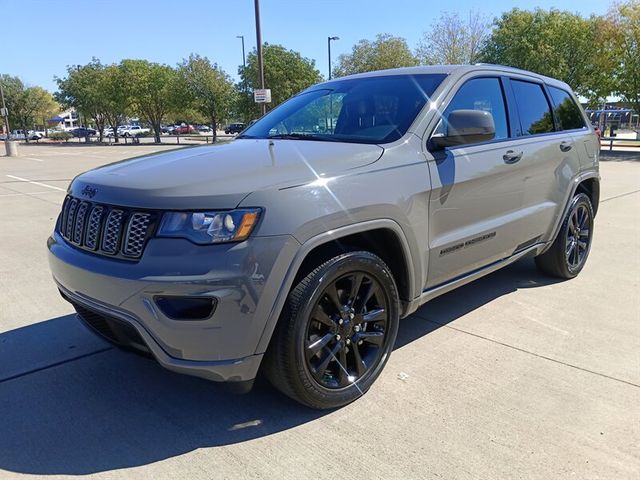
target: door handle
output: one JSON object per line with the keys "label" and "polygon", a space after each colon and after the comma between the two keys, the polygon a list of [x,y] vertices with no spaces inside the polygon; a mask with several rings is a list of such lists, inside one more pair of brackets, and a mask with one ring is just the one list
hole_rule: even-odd
{"label": "door handle", "polygon": [[523,154],[523,152],[516,153],[512,150],[508,150],[503,156],[503,159],[505,163],[509,164],[513,164],[517,162],[522,158]]}
{"label": "door handle", "polygon": [[567,152],[571,150],[573,145],[571,144],[573,143],[566,141],[564,141],[560,143],[559,147],[562,152]]}

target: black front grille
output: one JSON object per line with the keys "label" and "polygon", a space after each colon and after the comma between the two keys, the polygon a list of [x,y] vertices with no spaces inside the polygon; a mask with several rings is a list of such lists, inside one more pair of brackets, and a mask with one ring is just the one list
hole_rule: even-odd
{"label": "black front grille", "polygon": [[63,209],[58,222],[58,231],[68,242],[77,247],[99,254],[130,260],[138,260],[142,255],[146,244],[153,232],[157,217],[157,213],[134,210],[125,208],[94,203],[67,196],[63,204]]}

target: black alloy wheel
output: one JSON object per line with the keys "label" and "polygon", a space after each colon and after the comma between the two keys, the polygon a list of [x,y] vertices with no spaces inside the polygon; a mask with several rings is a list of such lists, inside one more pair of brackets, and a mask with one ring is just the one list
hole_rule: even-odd
{"label": "black alloy wheel", "polygon": [[391,270],[379,257],[367,251],[354,251],[339,255],[325,262],[302,278],[291,291],[278,323],[265,357],[264,370],[271,383],[288,396],[310,407],[322,409],[339,407],[357,399],[367,391],[381,372],[392,351],[397,334],[400,312],[398,293]]}
{"label": "black alloy wheel", "polygon": [[560,278],[570,279],[578,275],[586,263],[590,250],[593,236],[594,216],[593,209],[589,197],[582,192],[572,198],[567,214],[552,245],[544,252],[535,258],[536,265],[543,273]]}
{"label": "black alloy wheel", "polygon": [[344,388],[362,378],[378,361],[384,350],[388,320],[388,303],[380,284],[373,276],[361,271],[356,271],[343,276],[331,282],[324,290],[312,310],[308,324],[305,345],[305,358],[307,367],[318,384],[329,389]]}

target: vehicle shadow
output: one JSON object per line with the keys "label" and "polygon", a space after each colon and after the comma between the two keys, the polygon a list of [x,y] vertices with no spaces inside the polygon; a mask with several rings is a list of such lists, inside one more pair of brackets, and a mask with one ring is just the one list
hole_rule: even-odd
{"label": "vehicle shadow", "polygon": [[[68,315],[0,334],[0,469],[27,474],[52,475],[56,474],[81,475],[149,464],[202,448],[230,445],[269,435],[313,421],[328,413],[308,409],[279,394],[265,382],[259,380],[251,393],[244,395],[231,394],[223,386],[164,370],[153,361],[112,348],[87,332],[76,330],[78,323],[72,315]],[[523,261],[433,301],[402,322],[396,348],[400,348],[418,338],[501,296],[521,288],[529,288],[549,284],[549,279],[539,275],[530,261]],[[86,341],[91,346],[90,351],[69,354],[69,345]]]}

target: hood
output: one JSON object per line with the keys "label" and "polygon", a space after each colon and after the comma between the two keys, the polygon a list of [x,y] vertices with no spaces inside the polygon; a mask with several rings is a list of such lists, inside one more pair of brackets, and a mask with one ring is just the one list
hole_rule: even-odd
{"label": "hood", "polygon": [[240,139],[226,144],[183,149],[148,155],[103,166],[80,175],[71,184],[70,191],[74,196],[101,203],[149,209],[221,209],[234,208],[250,193],[260,190],[289,187],[310,182],[321,176],[329,176],[372,163],[380,158],[384,149],[377,145],[292,140]]}

